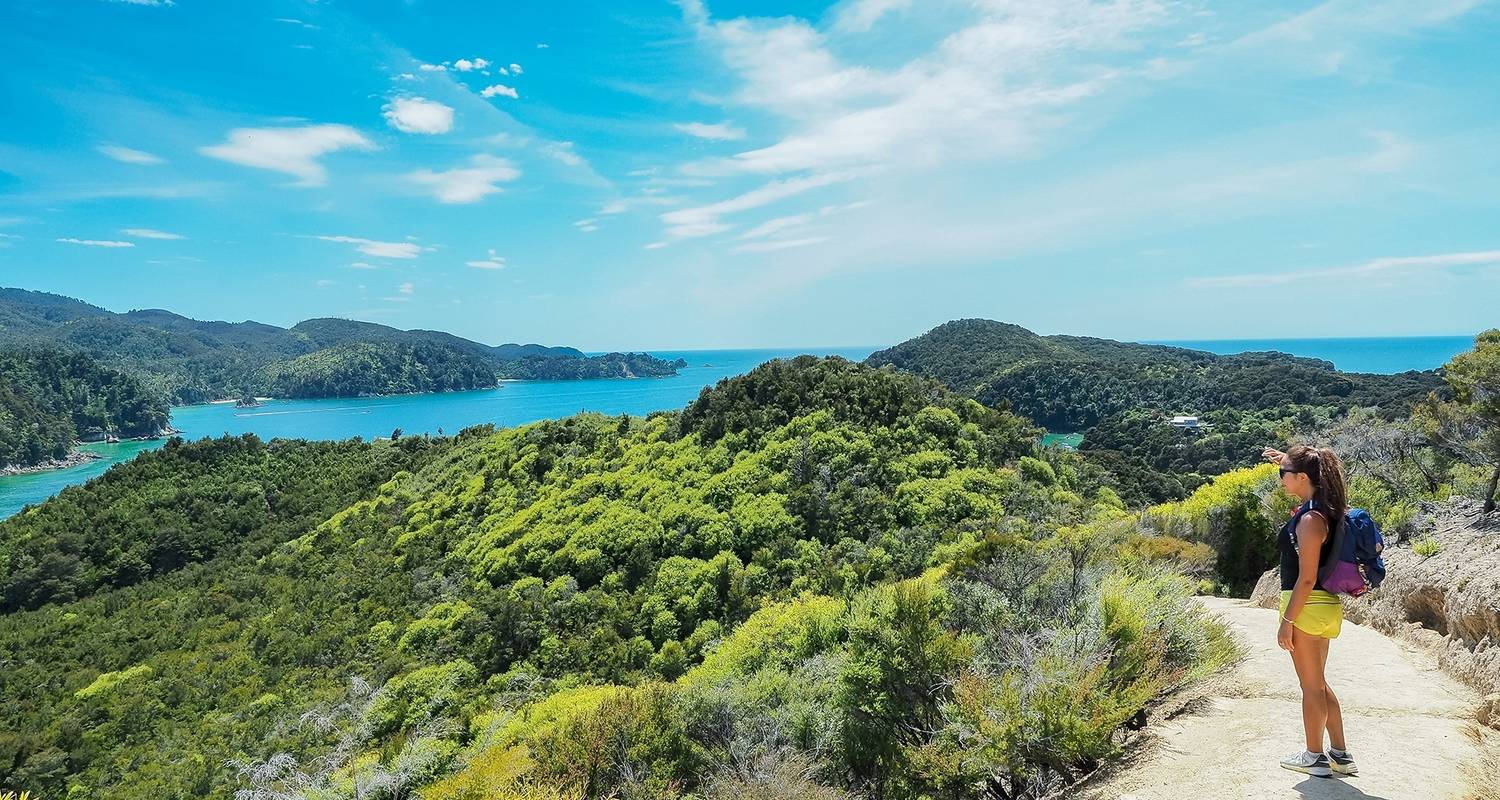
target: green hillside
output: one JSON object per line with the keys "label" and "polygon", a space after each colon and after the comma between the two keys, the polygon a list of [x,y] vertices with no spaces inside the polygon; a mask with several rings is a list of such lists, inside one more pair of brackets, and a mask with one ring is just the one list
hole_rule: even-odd
{"label": "green hillside", "polygon": [[642,353],[587,357],[574,348],[511,344],[490,346],[438,331],[403,331],[378,324],[338,319],[312,319],[286,329],[252,321],[237,323],[195,320],[160,309],[137,310],[119,314],[62,296],[16,289],[0,289],[0,346],[49,346],[86,353],[106,366],[125,371],[176,405],[251,394],[308,397],[483,388],[494,386],[499,378],[562,379],[672,375],[678,366]]}
{"label": "green hillside", "polygon": [[[988,786],[1001,797],[1033,797],[1038,787],[1062,787],[1115,750],[1113,732],[1153,698],[1211,669],[1227,655],[1221,634],[1184,600],[1193,585],[1135,544],[1134,522],[1073,454],[1037,451],[1034,427],[914,376],[803,356],[719,384],[684,411],[638,418],[585,415],[506,430],[476,427],[449,439],[309,444],[232,439],[177,445],[143,456],[0,525],[0,565],[8,612],[0,616],[0,786],[26,788],[48,797],[272,797],[488,797],[737,797],[753,789],[737,758],[808,797],[918,798]],[[1197,553],[1185,543],[1151,552]]]}
{"label": "green hillside", "polygon": [[[1263,443],[1340,418],[1356,407],[1374,408],[1387,419],[1406,418],[1414,403],[1445,387],[1436,371],[1375,375],[1338,372],[1329,362],[1274,353],[1251,353],[1225,356],[1180,348],[1069,336],[1040,336],[1013,324],[971,319],[947,323],[909,341],[871,355],[865,362],[873,366],[889,365],[935,379],[986,404],[1010,409],[1054,433],[1083,433],[1082,452],[1117,475],[1119,490],[1134,505],[1180,497],[1211,475],[1257,462]],[[1190,431],[1168,424],[1173,415],[1197,416],[1202,426]]]}
{"label": "green hillside", "polygon": [[11,466],[27,467],[66,456],[78,439],[101,440],[109,435],[127,437],[155,435],[167,428],[169,415],[166,405],[133,378],[113,370],[105,369],[83,354],[44,349],[28,350],[0,350],[0,468]]}

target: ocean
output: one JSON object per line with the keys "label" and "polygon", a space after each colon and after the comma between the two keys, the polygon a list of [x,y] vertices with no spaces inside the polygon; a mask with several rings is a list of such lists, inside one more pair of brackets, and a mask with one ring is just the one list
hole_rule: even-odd
{"label": "ocean", "polygon": [[[807,353],[861,360],[879,347],[668,351],[653,353],[665,359],[685,358],[689,365],[675,376],[662,378],[508,382],[489,390],[350,399],[272,400],[257,408],[239,409],[228,403],[173,408],[171,422],[186,440],[251,432],[263,438],[345,439],[356,436],[371,439],[401,429],[404,434],[453,434],[465,427],[486,423],[510,426],[587,411],[638,415],[683,407],[721,379],[745,373],[770,359]],[[1327,360],[1343,371],[1391,373],[1434,368],[1472,346],[1472,337],[1411,337],[1407,338],[1217,340],[1151,342],[1227,354],[1268,349]],[[114,444],[96,443],[82,446],[103,457],[78,467],[0,478],[0,519],[103,473],[111,466],[164,443],[131,441]]]}

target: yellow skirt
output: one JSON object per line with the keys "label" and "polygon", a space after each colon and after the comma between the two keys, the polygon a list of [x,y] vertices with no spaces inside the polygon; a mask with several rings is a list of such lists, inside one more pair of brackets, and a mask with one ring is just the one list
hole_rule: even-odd
{"label": "yellow skirt", "polygon": [[[1338,595],[1319,589],[1313,589],[1298,617],[1293,620],[1293,626],[1307,634],[1330,639],[1337,638],[1341,630],[1342,616],[1342,605]],[[1290,590],[1282,590],[1280,597],[1279,611],[1284,619],[1292,593]]]}

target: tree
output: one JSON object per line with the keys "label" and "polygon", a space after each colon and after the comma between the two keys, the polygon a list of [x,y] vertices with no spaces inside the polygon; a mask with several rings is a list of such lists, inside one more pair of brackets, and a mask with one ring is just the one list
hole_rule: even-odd
{"label": "tree", "polygon": [[1477,336],[1473,350],[1458,354],[1444,366],[1444,377],[1453,394],[1452,401],[1442,400],[1432,393],[1418,409],[1418,416],[1433,438],[1462,459],[1492,469],[1483,500],[1485,514],[1495,510],[1497,485],[1500,481],[1500,329],[1490,329]]}

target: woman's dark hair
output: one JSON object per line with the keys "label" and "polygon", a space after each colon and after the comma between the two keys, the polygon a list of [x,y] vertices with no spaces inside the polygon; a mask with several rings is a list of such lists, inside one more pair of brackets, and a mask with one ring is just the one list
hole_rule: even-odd
{"label": "woman's dark hair", "polygon": [[1296,445],[1289,449],[1286,455],[1292,469],[1306,474],[1314,488],[1313,498],[1329,515],[1330,534],[1335,523],[1342,519],[1348,507],[1346,485],[1342,464],[1330,448],[1315,448],[1305,445]]}

